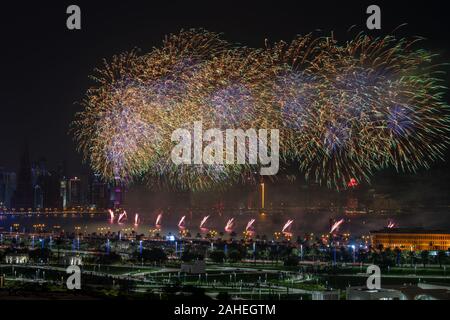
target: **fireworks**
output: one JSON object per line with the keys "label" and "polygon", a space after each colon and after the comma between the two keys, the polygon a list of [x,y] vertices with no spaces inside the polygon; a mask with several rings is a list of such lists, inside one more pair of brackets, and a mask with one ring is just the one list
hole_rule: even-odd
{"label": "fireworks", "polygon": [[256,220],[255,219],[251,219],[248,223],[245,230],[247,232],[252,232],[254,229],[254,224]]}
{"label": "fireworks", "polygon": [[183,216],[180,220],[178,224],[179,229],[184,230],[185,228],[185,222],[186,216]]}
{"label": "fireworks", "polygon": [[162,213],[158,214],[155,224],[155,226],[158,230],[161,226],[162,216]]}
{"label": "fireworks", "polygon": [[388,221],[388,223],[387,228],[389,229],[393,229],[397,227],[397,224],[393,221],[389,220],[391,221]]}
{"label": "fireworks", "polygon": [[135,51],[119,55],[96,71],[97,86],[89,90],[84,101],[84,110],[77,115],[72,128],[79,149],[95,171],[103,175],[106,180],[120,179],[127,182],[143,179],[156,186],[169,186],[185,190],[205,190],[226,187],[236,183],[258,183],[258,165],[173,165],[170,156],[173,144],[170,138],[172,131],[179,128],[191,129],[192,122],[201,121],[206,129],[279,129],[282,167],[291,167],[294,163],[299,165],[294,175],[301,174],[314,181],[338,190],[356,186],[371,179],[377,171],[387,168],[410,172],[429,167],[435,160],[442,159],[449,142],[450,125],[450,112],[442,97],[445,93],[435,55],[416,47],[416,40],[397,39],[392,36],[374,38],[361,34],[342,45],[332,37],[299,36],[290,43],[280,42],[259,50],[229,45],[216,34],[200,30],[191,30],[168,36],[161,47],[141,55]]}
{"label": "fireworks", "polygon": [[200,224],[200,227],[198,227],[202,230],[207,230],[205,227],[205,225],[210,216],[205,216],[202,220]]}
{"label": "fireworks", "polygon": [[290,230],[294,221],[295,220],[288,220],[283,227],[282,232],[283,233],[290,233]]}
{"label": "fireworks", "polygon": [[127,213],[125,210],[124,212],[120,214],[118,218],[117,223],[120,224],[122,223],[124,219],[127,219]]}
{"label": "fireworks", "polygon": [[342,219],[336,222],[331,226],[330,233],[331,235],[334,232],[339,230],[340,226],[344,223],[344,219]]}
{"label": "fireworks", "polygon": [[108,213],[110,214],[110,223],[112,224],[114,221],[115,217],[114,212],[110,209],[108,209]]}
{"label": "fireworks", "polygon": [[229,233],[233,232],[234,227],[235,223],[235,220],[236,219],[232,218],[228,220],[224,229],[225,231],[225,232]]}

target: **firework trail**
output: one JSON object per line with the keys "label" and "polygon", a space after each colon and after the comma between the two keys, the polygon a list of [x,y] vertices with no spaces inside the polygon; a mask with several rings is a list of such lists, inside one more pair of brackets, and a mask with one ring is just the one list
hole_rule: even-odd
{"label": "firework trail", "polygon": [[110,223],[113,223],[114,221],[115,216],[113,211],[110,209],[108,209],[108,213],[110,214]]}
{"label": "firework trail", "polygon": [[389,221],[387,227],[389,229],[393,229],[397,227],[397,224],[393,221]]}
{"label": "firework trail", "polygon": [[338,231],[340,227],[344,222],[344,219],[342,219],[338,221],[333,224],[330,230],[330,234],[331,234],[335,231]]}
{"label": "firework trail", "polygon": [[134,225],[137,226],[139,225],[139,214],[137,213],[135,214]]}
{"label": "firework trail", "polygon": [[155,224],[156,228],[160,228],[161,227],[162,213],[161,213],[159,214],[158,214]]}
{"label": "firework trail", "polygon": [[282,232],[283,233],[290,233],[290,229],[294,221],[295,220],[288,220],[283,227]]}
{"label": "firework trail", "polygon": [[183,216],[180,220],[178,224],[179,229],[185,229],[185,220],[186,216]]}
{"label": "firework trail", "polygon": [[248,232],[253,230],[254,228],[254,224],[256,220],[255,219],[251,219],[248,223],[245,230]]}
{"label": "firework trail", "polygon": [[126,220],[127,218],[127,213],[125,210],[123,213],[119,215],[118,220],[117,219],[118,224],[121,224],[125,218]]}
{"label": "firework trail", "polygon": [[206,230],[206,228],[204,228],[204,226],[209,218],[211,216],[205,216],[202,220],[200,224],[200,229],[204,229]]}
{"label": "firework trail", "polygon": [[234,227],[235,223],[235,220],[236,219],[232,218],[228,220],[224,229],[225,231],[225,232],[229,233],[233,232]]}

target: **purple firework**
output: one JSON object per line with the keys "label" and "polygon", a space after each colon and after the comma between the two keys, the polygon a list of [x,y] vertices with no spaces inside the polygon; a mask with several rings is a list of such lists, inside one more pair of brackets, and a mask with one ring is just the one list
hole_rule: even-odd
{"label": "purple firework", "polygon": [[219,125],[223,127],[228,125],[237,126],[243,122],[251,118],[254,107],[254,100],[250,91],[250,90],[243,85],[239,84],[231,84],[212,93],[209,99],[209,104],[213,109]]}
{"label": "purple firework", "polygon": [[399,136],[407,136],[413,128],[413,121],[411,117],[412,111],[408,107],[400,105],[395,105],[389,109],[387,116],[387,127],[394,135]]}

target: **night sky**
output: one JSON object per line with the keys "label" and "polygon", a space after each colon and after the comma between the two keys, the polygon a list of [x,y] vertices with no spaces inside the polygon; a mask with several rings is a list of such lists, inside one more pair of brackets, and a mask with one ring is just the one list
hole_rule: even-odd
{"label": "night sky", "polygon": [[[87,172],[87,166],[82,166],[81,157],[76,151],[68,130],[74,115],[81,107],[76,103],[81,101],[87,88],[93,84],[88,77],[104,58],[109,59],[112,55],[138,47],[144,52],[161,44],[164,35],[185,29],[201,27],[211,31],[222,32],[228,41],[254,47],[262,47],[266,38],[271,41],[290,40],[297,34],[303,34],[322,29],[322,34],[329,35],[332,30],[339,39],[345,40],[362,30],[366,30],[366,7],[371,4],[379,4],[382,10],[382,29],[380,34],[385,35],[405,23],[395,34],[399,36],[423,36],[429,39],[421,45],[442,54],[442,61],[450,61],[450,46],[448,42],[450,24],[447,11],[442,8],[442,1],[427,1],[426,5],[405,1],[313,1],[311,5],[302,1],[245,1],[214,2],[195,1],[195,5],[184,2],[166,1],[164,5],[157,5],[155,1],[127,1],[120,4],[106,1],[59,1],[51,5],[47,2],[37,0],[31,3],[2,4],[0,23],[1,43],[1,74],[0,79],[1,113],[0,138],[0,165],[9,170],[17,170],[20,154],[28,140],[32,159],[46,158],[50,168],[63,161],[67,161],[69,172],[74,175]],[[82,12],[82,31],[71,31],[66,28],[66,7],[71,4],[80,5]],[[442,177],[442,170],[447,170],[447,165],[441,163],[436,166],[435,172]],[[350,26],[355,26],[354,31],[348,32]]]}

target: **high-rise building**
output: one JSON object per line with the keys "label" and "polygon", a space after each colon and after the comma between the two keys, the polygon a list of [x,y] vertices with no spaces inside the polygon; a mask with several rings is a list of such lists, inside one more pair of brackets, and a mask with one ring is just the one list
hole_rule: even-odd
{"label": "high-rise building", "polygon": [[60,198],[61,198],[62,206],[63,209],[67,209],[68,207],[68,182],[66,179],[62,178],[59,182]]}
{"label": "high-rise building", "polygon": [[16,191],[14,195],[13,206],[18,209],[22,209],[27,210],[33,207],[33,190],[32,171],[28,149],[28,146],[26,146],[21,158],[19,172],[17,178],[17,187]]}
{"label": "high-rise building", "polygon": [[42,209],[44,206],[44,192],[42,188],[39,184],[36,184],[33,188],[33,208],[36,209]]}
{"label": "high-rise building", "polygon": [[124,203],[125,193],[124,186],[120,178],[116,178],[114,182],[110,185],[110,206],[116,208],[120,208]]}
{"label": "high-rise building", "polygon": [[11,201],[13,196],[16,189],[16,174],[12,172],[8,172],[3,169],[5,168],[0,168],[0,208],[4,207],[9,208],[11,208]]}
{"label": "high-rise building", "polygon": [[62,200],[60,196],[60,178],[57,172],[48,172],[45,176],[41,178],[40,184],[43,190],[43,208],[62,208]]}
{"label": "high-rise building", "polygon": [[109,207],[109,196],[108,185],[104,182],[103,182],[99,174],[94,174],[92,178],[91,177],[91,182],[89,188],[89,205],[98,209],[105,209]]}
{"label": "high-rise building", "polygon": [[68,206],[71,207],[77,207],[82,205],[83,203],[82,185],[81,181],[82,180],[77,177],[75,177],[68,180],[67,190],[68,200]]}

